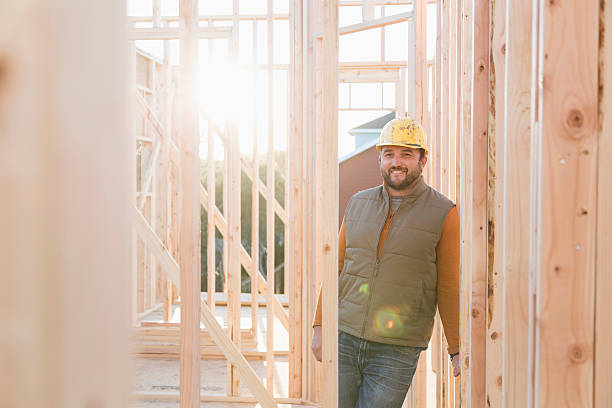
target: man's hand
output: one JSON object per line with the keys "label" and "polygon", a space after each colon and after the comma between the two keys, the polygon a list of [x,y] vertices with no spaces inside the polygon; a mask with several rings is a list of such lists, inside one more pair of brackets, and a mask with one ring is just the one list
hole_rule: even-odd
{"label": "man's hand", "polygon": [[313,336],[312,340],[311,349],[317,361],[322,362],[322,326],[315,326],[313,329]]}
{"label": "man's hand", "polygon": [[452,358],[451,360],[453,368],[453,373],[454,377],[457,377],[460,373],[460,355],[458,354],[453,357]]}

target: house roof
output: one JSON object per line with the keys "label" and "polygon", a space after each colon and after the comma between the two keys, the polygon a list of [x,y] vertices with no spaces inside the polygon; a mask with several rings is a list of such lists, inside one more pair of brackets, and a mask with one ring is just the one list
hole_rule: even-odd
{"label": "house roof", "polygon": [[391,112],[387,114],[368,122],[351,129],[348,132],[349,134],[354,135],[358,133],[369,133],[373,132],[380,133],[385,124],[396,117],[396,112]]}
{"label": "house roof", "polygon": [[396,117],[396,112],[391,112],[387,114],[349,130],[348,133],[354,136],[358,134],[373,134],[373,139],[359,146],[351,152],[339,158],[339,164],[371,148],[377,144],[378,140],[378,136],[385,124]]}

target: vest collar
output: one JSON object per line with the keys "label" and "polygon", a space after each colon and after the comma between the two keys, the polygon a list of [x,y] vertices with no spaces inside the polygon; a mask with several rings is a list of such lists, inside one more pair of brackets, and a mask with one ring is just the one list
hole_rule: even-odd
{"label": "vest collar", "polygon": [[[421,175],[418,180],[408,194],[404,196],[404,200],[400,206],[403,206],[407,202],[412,203],[427,189],[427,185],[422,175]],[[390,210],[390,197],[391,197],[388,185],[383,180],[383,198],[386,204],[388,204]]]}

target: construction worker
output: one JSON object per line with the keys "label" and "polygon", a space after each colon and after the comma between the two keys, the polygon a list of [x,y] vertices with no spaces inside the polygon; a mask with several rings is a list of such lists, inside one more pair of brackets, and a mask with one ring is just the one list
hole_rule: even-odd
{"label": "construction worker", "polygon": [[[401,407],[412,380],[421,352],[427,348],[432,333],[437,306],[443,324],[455,377],[459,374],[459,222],[456,206],[446,197],[425,183],[421,172],[428,161],[428,150],[423,130],[414,119],[398,118],[387,123],[382,130],[378,144],[380,169],[384,184],[355,194],[349,202],[339,233],[339,283],[338,340],[339,408]],[[317,360],[321,361],[321,294],[319,294],[313,325],[313,338],[311,348]]]}

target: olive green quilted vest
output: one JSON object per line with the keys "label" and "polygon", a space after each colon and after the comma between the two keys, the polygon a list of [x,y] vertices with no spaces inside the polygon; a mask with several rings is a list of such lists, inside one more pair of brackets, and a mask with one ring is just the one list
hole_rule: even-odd
{"label": "olive green quilted vest", "polygon": [[437,284],[436,247],[440,238],[447,213],[454,205],[450,200],[426,184],[422,178],[404,199],[394,215],[379,260],[377,254],[378,241],[389,211],[389,196],[385,186],[380,186],[359,192],[351,198],[345,214],[346,246],[344,265],[339,278],[339,330],[367,340],[403,346],[426,347],[431,336],[437,304]]}

